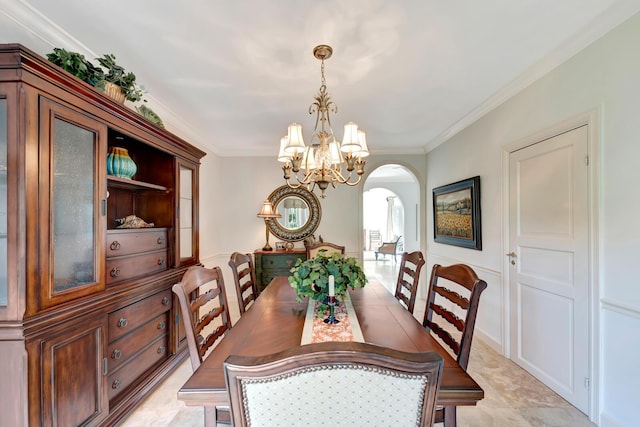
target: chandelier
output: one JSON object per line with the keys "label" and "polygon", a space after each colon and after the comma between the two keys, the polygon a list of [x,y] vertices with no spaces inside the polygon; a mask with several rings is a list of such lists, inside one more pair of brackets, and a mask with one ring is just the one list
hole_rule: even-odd
{"label": "chandelier", "polygon": [[287,135],[281,139],[278,161],[285,163],[282,168],[286,184],[292,188],[298,188],[304,186],[310,191],[314,190],[316,186],[321,190],[321,197],[325,199],[325,191],[330,184],[334,189],[340,184],[355,186],[360,182],[364,169],[365,162],[363,158],[369,155],[364,132],[353,122],[345,123],[342,143],[335,140],[329,113],[337,114],[337,105],[331,100],[327,91],[324,70],[324,60],[330,58],[333,51],[329,45],[319,45],[314,48],[313,53],[315,58],[321,60],[321,85],[319,91],[315,96],[315,100],[309,108],[309,114],[316,114],[315,126],[308,147],[304,142],[302,134],[302,126],[296,122],[289,125]]}

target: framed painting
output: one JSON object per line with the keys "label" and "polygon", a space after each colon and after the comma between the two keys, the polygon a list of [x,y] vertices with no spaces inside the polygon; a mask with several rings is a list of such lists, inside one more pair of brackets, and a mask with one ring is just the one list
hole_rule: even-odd
{"label": "framed painting", "polygon": [[479,250],[482,250],[481,231],[480,188],[480,176],[467,179],[433,189],[434,238],[436,242]]}

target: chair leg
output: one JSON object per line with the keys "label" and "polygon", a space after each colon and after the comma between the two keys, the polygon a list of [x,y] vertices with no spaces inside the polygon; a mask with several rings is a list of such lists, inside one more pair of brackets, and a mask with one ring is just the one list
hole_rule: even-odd
{"label": "chair leg", "polygon": [[231,425],[231,419],[230,412],[228,407],[220,407],[204,406],[204,427],[216,427],[221,424]]}
{"label": "chair leg", "polygon": [[457,423],[456,410],[457,408],[454,406],[449,406],[444,408],[444,427],[456,427]]}
{"label": "chair leg", "polygon": [[204,406],[204,426],[207,427],[216,427],[217,423],[216,414],[216,408],[211,406]]}

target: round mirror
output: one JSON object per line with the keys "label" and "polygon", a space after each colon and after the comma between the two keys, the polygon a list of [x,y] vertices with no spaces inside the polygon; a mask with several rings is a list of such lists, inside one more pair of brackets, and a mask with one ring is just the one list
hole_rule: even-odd
{"label": "round mirror", "polygon": [[297,241],[302,240],[313,233],[317,228],[319,224],[321,215],[321,211],[318,199],[315,195],[304,188],[291,188],[287,186],[281,186],[272,192],[268,198],[281,216],[280,218],[275,219],[268,221],[269,230],[275,236],[286,241]]}

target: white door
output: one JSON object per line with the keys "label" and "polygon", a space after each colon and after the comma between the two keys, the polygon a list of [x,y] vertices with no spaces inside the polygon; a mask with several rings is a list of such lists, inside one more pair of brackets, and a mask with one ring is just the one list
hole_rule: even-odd
{"label": "white door", "polygon": [[517,363],[583,412],[588,413],[589,393],[589,328],[588,189],[587,174],[588,162],[587,153],[588,131],[585,125],[511,153],[509,163],[509,227],[510,255],[509,269],[511,315],[510,326],[511,357]]}

